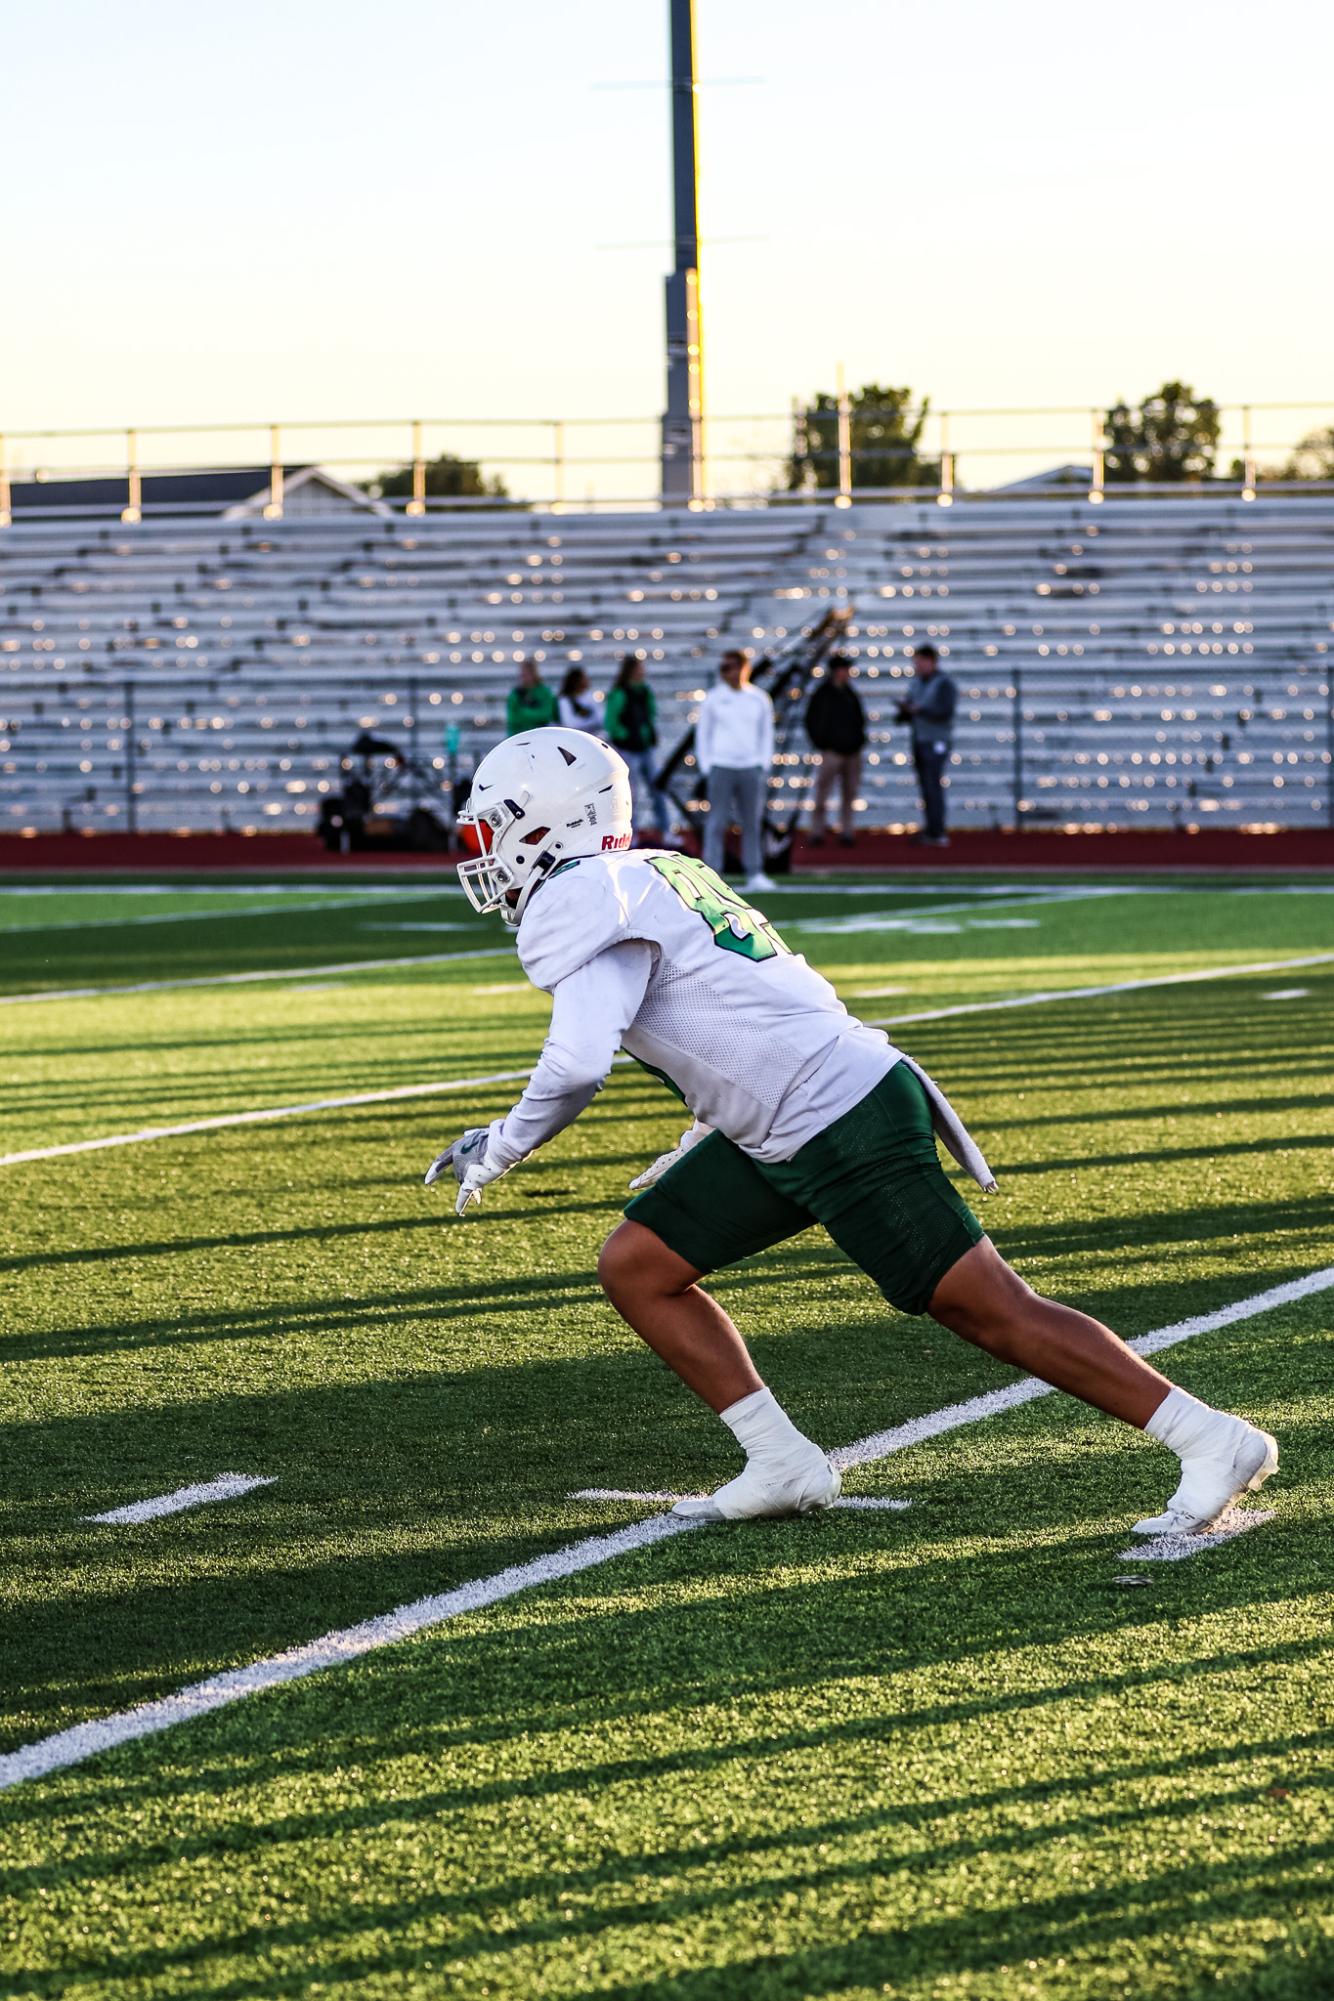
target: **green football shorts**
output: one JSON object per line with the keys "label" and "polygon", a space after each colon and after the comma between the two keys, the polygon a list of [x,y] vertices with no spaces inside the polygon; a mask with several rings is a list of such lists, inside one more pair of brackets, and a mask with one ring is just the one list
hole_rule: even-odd
{"label": "green football shorts", "polygon": [[906,1063],[899,1062],[864,1100],[782,1163],[760,1163],[716,1131],[691,1149],[652,1186],[626,1205],[625,1216],[649,1229],[701,1274],[726,1267],[820,1223],[844,1253],[872,1278],[889,1302],[907,1314],[923,1313],[943,1275],[984,1235],[982,1226],[940,1167],[926,1091]]}

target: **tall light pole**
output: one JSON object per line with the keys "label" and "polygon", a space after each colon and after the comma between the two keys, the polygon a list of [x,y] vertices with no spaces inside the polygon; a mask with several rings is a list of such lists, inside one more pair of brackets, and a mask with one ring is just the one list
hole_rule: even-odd
{"label": "tall light pole", "polygon": [[662,424],[661,463],[661,497],[664,502],[693,502],[702,498],[703,340],[700,305],[694,0],[670,0],[671,83],[674,229],[674,268],[665,281],[667,398]]}

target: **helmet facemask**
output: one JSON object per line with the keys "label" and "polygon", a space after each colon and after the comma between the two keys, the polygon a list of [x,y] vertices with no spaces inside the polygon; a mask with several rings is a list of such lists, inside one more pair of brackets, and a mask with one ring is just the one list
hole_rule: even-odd
{"label": "helmet facemask", "polygon": [[516,928],[529,895],[557,861],[557,853],[542,848],[550,829],[543,825],[510,839],[505,838],[525,817],[523,808],[510,799],[493,803],[474,814],[469,808],[459,815],[459,826],[474,828],[481,853],[457,865],[457,873],[470,904],[481,915],[498,910],[507,926]]}

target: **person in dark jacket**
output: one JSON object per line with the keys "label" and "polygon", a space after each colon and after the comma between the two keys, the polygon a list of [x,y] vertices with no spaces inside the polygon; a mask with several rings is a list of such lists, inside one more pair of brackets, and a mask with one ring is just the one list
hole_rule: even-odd
{"label": "person in dark jacket", "polygon": [[814,784],[814,826],[810,844],[821,845],[829,834],[828,799],[837,784],[841,800],[840,842],[845,846],[854,845],[853,819],[861,769],[861,757],[867,734],[863,705],[852,684],[852,662],[845,654],[832,656],[827,675],[816,687],[807,704],[804,724],[812,746],[821,754]]}
{"label": "person in dark jacket", "polygon": [[527,729],[548,726],[556,722],[556,698],[551,689],[541,680],[537,664],[533,659],[525,659],[520,666],[518,683],[509,691],[506,709],[506,735],[513,736]]}
{"label": "person in dark jacket", "polygon": [[615,683],[607,695],[604,712],[604,726],[607,738],[629,766],[641,813],[645,799],[649,800],[650,818],[637,823],[665,836],[671,829],[671,806],[656,784],[658,763],[655,695],[647,683],[644,662],[636,653],[624,655]]}
{"label": "person in dark jacket", "polygon": [[896,716],[911,725],[913,756],[921,795],[924,819],[922,828],[911,837],[913,844],[947,848],[949,840],[946,830],[946,773],[951,753],[953,721],[957,703],[957,688],[951,676],[940,669],[938,649],[928,641],[914,650],[915,686],[897,706]]}

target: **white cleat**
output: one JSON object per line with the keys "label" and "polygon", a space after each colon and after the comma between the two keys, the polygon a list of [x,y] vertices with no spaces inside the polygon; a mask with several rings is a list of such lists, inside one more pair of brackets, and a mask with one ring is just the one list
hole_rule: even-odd
{"label": "white cleat", "polygon": [[774,889],[776,885],[766,872],[761,870],[753,874],[745,880],[744,889],[746,893],[763,893]]}
{"label": "white cleat", "polygon": [[1278,1467],[1278,1444],[1270,1434],[1239,1420],[1240,1429],[1233,1443],[1217,1453],[1193,1456],[1182,1461],[1182,1479],[1163,1514],[1134,1523],[1134,1533],[1147,1536],[1195,1534],[1209,1531],[1232,1504],[1246,1492],[1258,1490]]}
{"label": "white cleat", "polygon": [[708,1496],[686,1498],[677,1502],[672,1513],[687,1518],[710,1521],[787,1517],[812,1513],[832,1506],[841,1493],[841,1476],[814,1444],[805,1451],[780,1458],[767,1456],[750,1460],[738,1476]]}

